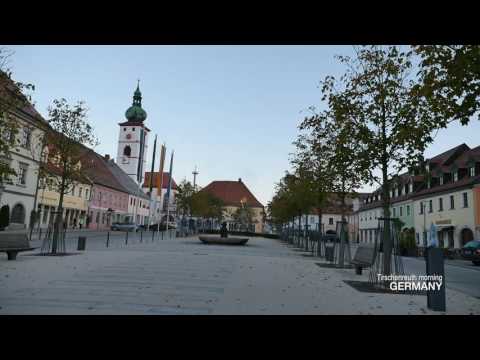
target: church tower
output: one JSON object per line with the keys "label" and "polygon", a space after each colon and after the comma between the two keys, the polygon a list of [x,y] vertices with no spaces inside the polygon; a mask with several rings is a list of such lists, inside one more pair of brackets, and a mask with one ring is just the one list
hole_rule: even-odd
{"label": "church tower", "polygon": [[147,114],[141,105],[142,96],[139,87],[139,82],[134,93],[132,106],[127,109],[125,115],[127,121],[119,123],[120,128],[117,155],[117,163],[120,168],[135,181],[140,185],[143,180],[143,174],[146,167],[146,159],[149,129],[144,124]]}

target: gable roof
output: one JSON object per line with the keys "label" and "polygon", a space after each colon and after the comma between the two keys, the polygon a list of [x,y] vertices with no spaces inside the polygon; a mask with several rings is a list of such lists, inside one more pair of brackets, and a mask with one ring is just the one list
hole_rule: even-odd
{"label": "gable roof", "polygon": [[138,191],[139,188],[135,182],[111,159],[107,159],[94,151],[82,145],[84,151],[84,155],[82,159],[82,167],[86,175],[93,183],[108,187],[118,191],[148,199],[148,197],[142,190]]}
{"label": "gable roof", "polygon": [[142,191],[140,186],[129,176],[115,163],[113,159],[104,159],[109,170],[123,188],[125,188],[129,194],[141,197],[145,199],[149,199],[149,196]]}
{"label": "gable roof", "polygon": [[465,152],[471,149],[464,143],[459,145],[446,151],[427,160],[428,163],[434,164],[439,167],[446,167],[450,165],[454,161]]}
{"label": "gable roof", "polygon": [[201,190],[202,191],[207,192],[216,197],[222,200],[225,205],[230,206],[234,206],[241,207],[241,200],[246,200],[247,205],[251,207],[264,207],[255,197],[250,191],[244,183],[240,179],[237,181],[214,181]]}
{"label": "gable roof", "polygon": [[[163,178],[162,189],[167,189],[168,187],[168,183],[170,178],[170,174],[167,172],[163,172]],[[145,172],[144,181],[142,187],[145,188],[149,188],[150,186],[150,180],[151,172]],[[153,186],[155,189],[158,179],[159,181],[160,172],[153,172]],[[172,177],[172,190],[177,190],[177,185],[174,179]]]}

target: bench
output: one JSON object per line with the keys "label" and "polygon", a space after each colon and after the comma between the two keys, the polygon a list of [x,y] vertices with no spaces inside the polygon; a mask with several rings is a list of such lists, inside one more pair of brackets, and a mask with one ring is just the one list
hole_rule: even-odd
{"label": "bench", "polygon": [[374,261],[375,251],[374,246],[364,244],[360,244],[356,251],[354,258],[349,262],[354,265],[356,274],[361,275],[363,268],[371,267]]}
{"label": "bench", "polygon": [[27,234],[23,233],[0,233],[0,252],[4,252],[7,253],[8,260],[15,260],[18,252],[34,250],[35,248],[30,247],[28,239]]}

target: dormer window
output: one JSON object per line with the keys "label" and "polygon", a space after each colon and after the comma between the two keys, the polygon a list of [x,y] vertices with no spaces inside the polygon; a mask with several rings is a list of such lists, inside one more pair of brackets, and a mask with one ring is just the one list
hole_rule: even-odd
{"label": "dormer window", "polygon": [[444,183],[444,177],[442,176],[440,176],[440,185],[443,185]]}
{"label": "dormer window", "polygon": [[469,168],[469,171],[470,177],[474,177],[475,175],[475,166],[474,168],[473,166]]}
{"label": "dormer window", "polygon": [[455,171],[453,175],[453,179],[455,183],[456,182],[458,181],[458,171]]}

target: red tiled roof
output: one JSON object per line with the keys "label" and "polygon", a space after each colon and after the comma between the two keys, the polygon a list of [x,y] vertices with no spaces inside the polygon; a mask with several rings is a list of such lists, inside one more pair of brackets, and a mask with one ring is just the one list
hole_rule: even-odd
{"label": "red tiled roof", "polygon": [[[167,189],[170,177],[169,173],[167,172],[163,172],[162,189]],[[150,186],[150,178],[151,172],[145,172],[144,181],[144,182],[142,186],[144,188],[149,188]],[[155,187],[157,183],[160,172],[154,172],[153,175],[153,187]],[[172,177],[172,190],[177,190],[177,185],[174,179]]]}
{"label": "red tiled roof", "polygon": [[128,193],[128,192],[112,174],[108,166],[107,160],[103,157],[87,147],[82,147],[85,152],[82,161],[82,168],[86,176],[87,176],[95,183],[101,185],[123,192]]}
{"label": "red tiled roof", "polygon": [[214,181],[201,190],[209,193],[223,201],[225,205],[236,206],[241,206],[241,201],[246,200],[247,206],[254,207],[264,207],[255,197],[241,180],[237,181]]}
{"label": "red tiled roof", "polygon": [[441,166],[448,166],[451,162],[453,160],[460,155],[466,151],[470,150],[470,148],[464,143],[462,143],[462,144],[455,147],[435,156],[428,160],[428,162],[437,164]]}
{"label": "red tiled roof", "polygon": [[451,171],[452,166],[455,165],[459,168],[467,168],[468,165],[467,165],[470,160],[472,160],[476,162],[480,161],[480,146],[477,147],[463,153],[454,163],[451,167],[449,167],[447,172]]}

